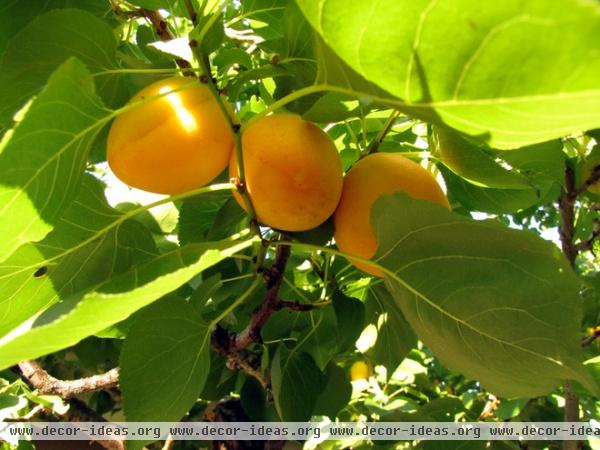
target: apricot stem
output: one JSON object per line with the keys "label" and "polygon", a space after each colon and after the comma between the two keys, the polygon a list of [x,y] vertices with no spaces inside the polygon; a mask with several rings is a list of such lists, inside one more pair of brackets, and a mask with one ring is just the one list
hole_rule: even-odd
{"label": "apricot stem", "polygon": [[371,143],[366,152],[365,156],[369,154],[377,152],[379,147],[384,140],[387,135],[392,128],[397,118],[400,114],[400,111],[396,110],[392,110],[392,112],[386,121],[383,127],[375,139]]}

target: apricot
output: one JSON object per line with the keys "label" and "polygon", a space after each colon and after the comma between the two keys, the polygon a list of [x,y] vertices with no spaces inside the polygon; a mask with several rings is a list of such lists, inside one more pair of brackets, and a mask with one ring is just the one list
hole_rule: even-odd
{"label": "apricot", "polygon": [[[242,147],[244,162],[245,184],[259,222],[276,229],[287,231],[302,231],[312,229],[320,225],[334,212],[341,195],[343,179],[341,159],[333,142],[326,133],[314,124],[303,120],[299,115],[274,115],[262,118],[251,124],[242,134]],[[230,177],[236,177],[238,173],[236,157],[233,153],[230,166]],[[235,192],[235,197],[240,206],[246,208],[243,199]]]}
{"label": "apricot", "polygon": [[118,178],[129,185],[150,192],[165,194],[177,194],[197,188],[209,183],[227,167],[234,144],[232,131],[228,121],[207,86],[189,78],[173,77],[152,84],[144,88],[130,100],[129,104],[148,99],[118,116],[114,121],[109,132],[107,144],[107,157],[109,166]]}
{"label": "apricot", "polygon": [[[345,176],[341,200],[334,214],[335,238],[339,250],[347,254],[369,259],[375,255],[377,248],[377,241],[371,225],[371,209],[376,200],[382,195],[403,192],[417,199],[427,200],[449,208],[446,196],[432,174],[418,164],[397,153],[374,153],[358,161]],[[377,267],[370,264],[350,259],[355,266],[372,275],[383,277],[383,272]]]}
{"label": "apricot", "polygon": [[350,377],[352,381],[367,379],[373,374],[373,370],[372,366],[367,361],[360,360],[353,363],[350,369]]}

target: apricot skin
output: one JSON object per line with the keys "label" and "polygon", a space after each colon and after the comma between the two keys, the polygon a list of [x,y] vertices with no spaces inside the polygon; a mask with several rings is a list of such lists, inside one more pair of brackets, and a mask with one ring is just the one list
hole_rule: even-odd
{"label": "apricot skin", "polygon": [[[325,132],[315,125],[295,115],[275,115],[262,118],[251,124],[242,135],[242,145],[246,188],[250,196],[258,221],[273,228],[286,231],[302,231],[314,228],[324,222],[334,211],[340,198],[342,187],[342,166],[340,157],[334,144]],[[230,177],[237,177],[237,162],[234,153],[230,166]],[[239,194],[234,193],[237,202],[245,209],[245,204]]]}
{"label": "apricot skin", "polygon": [[[396,153],[374,153],[358,161],[345,176],[343,190],[339,205],[334,214],[335,232],[334,236],[339,250],[345,253],[369,259],[375,255],[377,248],[377,241],[371,225],[371,209],[376,200],[382,195],[403,192],[417,199],[427,200],[449,208],[446,196],[433,176],[425,169],[418,164]],[[382,277],[383,273],[380,269],[372,265],[354,260],[350,260],[356,267],[372,275]]]}
{"label": "apricot skin", "polygon": [[[130,103],[153,97],[157,97],[126,111],[115,119],[109,132],[107,144],[107,157],[109,165],[116,176],[128,185],[150,192],[165,194],[175,194],[189,191],[209,183],[226,168],[233,148],[233,135],[230,125],[209,89],[192,78],[172,77],[147,86],[131,99]],[[181,90],[160,96],[176,89]]]}
{"label": "apricot skin", "polygon": [[373,374],[372,366],[368,363],[364,361],[360,360],[353,363],[350,369],[350,377],[352,381],[361,380],[366,380]]}

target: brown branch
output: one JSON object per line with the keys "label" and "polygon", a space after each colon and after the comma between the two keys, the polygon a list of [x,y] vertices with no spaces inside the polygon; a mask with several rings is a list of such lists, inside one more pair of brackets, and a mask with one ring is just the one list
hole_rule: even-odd
{"label": "brown branch", "polygon": [[600,180],[600,163],[594,167],[592,172],[588,179],[585,180],[579,188],[575,190],[572,194],[575,198],[583,193],[591,186]]}
{"label": "brown branch", "polygon": [[577,198],[575,184],[575,175],[572,167],[567,166],[565,170],[565,189],[558,201],[560,212],[560,218],[559,231],[562,250],[567,259],[572,267],[575,267],[575,262],[578,252],[573,240],[575,232],[574,223],[574,209],[576,198]]}
{"label": "brown branch", "polygon": [[57,395],[64,399],[68,399],[81,394],[114,387],[118,385],[118,369],[115,368],[103,374],[88,377],[74,380],[60,380],[47,373],[37,362],[26,360],[19,363],[18,366],[23,378],[33,387],[43,394]]}
{"label": "brown branch", "polygon": [[596,339],[600,337],[600,326],[596,326],[592,331],[592,333],[585,337],[581,340],[581,346],[584,347],[591,345]]}
{"label": "brown branch", "polygon": [[249,324],[240,332],[231,338],[228,348],[229,352],[235,352],[244,349],[254,342],[261,342],[262,340],[260,333],[262,328],[273,313],[278,310],[278,294],[282,283],[286,265],[290,254],[290,247],[286,245],[281,245],[277,247],[275,261],[270,269],[264,272],[265,279],[267,284],[267,292],[264,300],[261,306],[253,313]]}
{"label": "brown branch", "polygon": [[[159,12],[145,8],[139,8],[134,10],[128,11],[123,10],[116,2],[112,2],[112,8],[115,14],[128,19],[135,18],[144,18],[150,22],[156,33],[163,42],[169,41],[175,38],[169,29],[168,24]],[[182,68],[184,76],[196,76],[189,62],[181,58],[175,58],[174,60],[178,67]]]}
{"label": "brown branch", "polygon": [[593,246],[595,241],[600,237],[600,218],[595,218],[593,223],[594,227],[592,231],[591,236],[587,240],[581,241],[575,245],[576,250],[579,252],[589,251],[593,250]]}
{"label": "brown branch", "polygon": [[[108,422],[104,418],[82,401],[73,397],[69,402],[70,407],[64,419],[70,422]],[[125,443],[121,440],[95,440],[98,444],[107,450],[125,450]]]}
{"label": "brown branch", "polygon": [[[575,188],[575,174],[573,168],[568,164],[565,169],[565,188],[558,201],[560,213],[560,218],[559,231],[562,250],[572,268],[575,269],[575,263],[578,253],[578,249],[574,242],[575,228],[575,203],[577,198],[587,187],[588,179],[579,190]],[[579,400],[573,389],[571,382],[567,379],[564,384],[565,403],[564,410],[564,418],[565,422],[575,422],[579,420]],[[577,450],[582,447],[580,441],[564,441],[562,445],[563,450]],[[600,176],[596,169],[590,180],[596,175]]]}
{"label": "brown branch", "polygon": [[174,447],[176,442],[172,435],[169,435],[165,441],[164,446],[163,444],[162,450],[173,450]]}

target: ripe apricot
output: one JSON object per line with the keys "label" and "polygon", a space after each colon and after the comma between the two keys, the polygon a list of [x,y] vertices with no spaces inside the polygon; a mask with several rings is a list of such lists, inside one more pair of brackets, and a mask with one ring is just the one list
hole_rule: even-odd
{"label": "ripe apricot", "polygon": [[[273,228],[288,231],[302,231],[314,228],[324,222],[335,210],[341,194],[343,180],[341,159],[334,144],[325,132],[314,124],[303,120],[299,115],[275,115],[262,118],[251,124],[242,135],[242,144],[246,189],[250,196],[258,221]],[[237,177],[237,162],[234,153],[230,166],[230,177]],[[245,209],[245,204],[239,195],[235,193],[236,201]]]}
{"label": "ripe apricot", "polygon": [[209,183],[227,166],[233,146],[233,133],[225,116],[207,86],[189,78],[173,77],[152,84],[143,89],[131,99],[130,104],[147,99],[146,103],[141,103],[124,112],[115,119],[109,132],[107,146],[107,157],[109,165],[117,177],[127,184],[146,191],[164,194],[174,194],[188,191]]}
{"label": "ripe apricot", "polygon": [[[334,236],[338,247],[342,252],[368,259],[375,255],[377,248],[377,241],[371,225],[371,209],[376,200],[382,195],[403,192],[417,199],[427,200],[444,206],[449,207],[445,194],[433,176],[425,169],[418,164],[397,153],[374,153],[358,161],[348,172],[344,180],[343,190],[340,202],[334,214],[335,232]],[[383,276],[383,272],[375,266],[354,260],[350,260],[354,265],[367,273],[377,276]]]}

